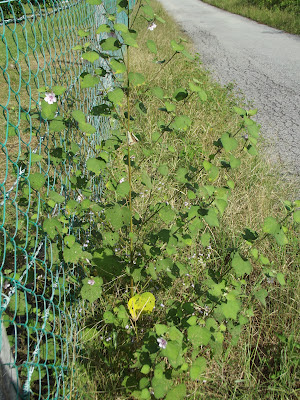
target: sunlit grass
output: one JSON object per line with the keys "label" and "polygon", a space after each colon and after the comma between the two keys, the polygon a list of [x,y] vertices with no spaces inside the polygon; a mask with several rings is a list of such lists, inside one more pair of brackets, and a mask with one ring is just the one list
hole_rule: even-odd
{"label": "sunlit grass", "polygon": [[241,15],[263,24],[285,31],[292,34],[300,34],[300,22],[299,9],[287,8],[283,10],[279,9],[270,9],[264,6],[263,4],[259,6],[252,5],[245,1],[241,0],[203,0],[204,2],[233,13]]}

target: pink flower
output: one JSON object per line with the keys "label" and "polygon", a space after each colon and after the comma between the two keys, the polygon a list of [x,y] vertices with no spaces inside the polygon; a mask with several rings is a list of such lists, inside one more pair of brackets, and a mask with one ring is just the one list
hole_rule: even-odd
{"label": "pink flower", "polygon": [[149,24],[148,29],[148,30],[152,31],[158,26],[153,22]]}
{"label": "pink flower", "polygon": [[47,103],[51,105],[52,104],[56,102],[57,102],[57,100],[54,93],[52,92],[50,93],[45,93],[45,95],[44,99]]}
{"label": "pink flower", "polygon": [[160,348],[165,349],[167,345],[167,341],[163,338],[158,338],[157,341],[158,343]]}
{"label": "pink flower", "polygon": [[89,279],[87,283],[90,285],[94,285],[95,283],[96,282],[92,279],[90,279],[90,281]]}

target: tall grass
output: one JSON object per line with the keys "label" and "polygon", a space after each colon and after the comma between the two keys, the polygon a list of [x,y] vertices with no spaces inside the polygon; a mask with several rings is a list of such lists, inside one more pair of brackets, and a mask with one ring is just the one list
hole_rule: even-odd
{"label": "tall grass", "polygon": [[230,12],[244,16],[258,22],[284,31],[293,34],[300,34],[300,9],[299,4],[281,1],[276,3],[288,4],[286,7],[275,4],[271,2],[265,2],[260,0],[256,1],[250,0],[246,1],[242,0],[203,0],[204,2]]}

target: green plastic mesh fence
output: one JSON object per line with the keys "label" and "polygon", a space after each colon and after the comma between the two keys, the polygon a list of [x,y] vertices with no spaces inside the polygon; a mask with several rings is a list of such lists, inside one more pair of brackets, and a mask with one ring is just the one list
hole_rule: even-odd
{"label": "green plastic mesh fence", "polygon": [[[52,0],[9,0],[0,2],[1,19],[0,24],[0,179],[0,285],[1,306],[0,357],[0,400],[27,399],[68,399],[70,390],[68,375],[71,367],[79,316],[75,287],[77,270],[67,269],[59,260],[56,247],[41,228],[44,220],[41,211],[49,203],[52,216],[65,207],[67,219],[67,201],[77,199],[81,191],[75,188],[70,166],[77,168],[79,178],[84,173],[82,167],[86,158],[101,141],[109,135],[109,122],[103,117],[90,117],[90,121],[98,130],[89,139],[89,146],[72,132],[57,132],[40,117],[40,106],[39,87],[65,86],[67,90],[59,108],[58,117],[73,108],[88,112],[101,95],[98,88],[80,89],[80,75],[89,71],[89,63],[82,59],[80,53],[71,49],[78,43],[78,31],[88,29],[95,33],[96,27],[105,22],[103,6],[92,6],[81,0],[56,1]],[[101,181],[95,181],[93,197],[96,201],[102,193]],[[105,8],[112,13],[116,11],[116,0],[106,0]],[[103,76],[101,84],[108,87],[113,83]],[[118,14],[118,22],[126,22],[126,14]],[[72,152],[66,150],[66,143],[72,141]],[[100,38],[96,35],[93,44],[96,49]],[[53,197],[54,190],[60,195],[59,199]],[[76,228],[69,233],[76,235]]]}

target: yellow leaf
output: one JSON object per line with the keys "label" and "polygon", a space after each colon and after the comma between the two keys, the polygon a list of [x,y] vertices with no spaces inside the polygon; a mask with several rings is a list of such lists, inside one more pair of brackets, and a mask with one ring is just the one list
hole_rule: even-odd
{"label": "yellow leaf", "polygon": [[137,321],[139,317],[142,313],[151,313],[155,305],[155,298],[153,294],[149,292],[146,292],[141,294],[137,294],[128,300],[128,308],[133,320]]}

